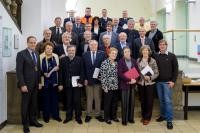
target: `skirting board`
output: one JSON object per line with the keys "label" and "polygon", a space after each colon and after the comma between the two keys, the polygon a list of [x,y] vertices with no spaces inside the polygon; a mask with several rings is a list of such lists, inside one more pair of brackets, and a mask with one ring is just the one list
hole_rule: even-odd
{"label": "skirting board", "polygon": [[1,123],[0,126],[0,130],[6,126],[7,121],[5,121]]}

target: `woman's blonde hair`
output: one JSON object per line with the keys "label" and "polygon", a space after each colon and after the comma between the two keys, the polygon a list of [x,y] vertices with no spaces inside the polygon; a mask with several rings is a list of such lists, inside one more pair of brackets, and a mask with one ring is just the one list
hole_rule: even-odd
{"label": "woman's blonde hair", "polygon": [[119,52],[118,51],[116,48],[112,47],[111,47],[108,54],[109,54],[113,51]]}

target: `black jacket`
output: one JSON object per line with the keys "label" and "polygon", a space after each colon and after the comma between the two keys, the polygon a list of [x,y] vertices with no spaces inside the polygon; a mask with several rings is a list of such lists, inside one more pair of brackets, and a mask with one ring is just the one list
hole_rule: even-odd
{"label": "black jacket", "polygon": [[[157,28],[157,31],[153,37],[152,40],[154,42],[155,48],[155,52],[159,52],[159,48],[158,45],[160,44],[158,44],[161,39],[163,39],[163,33],[159,30]],[[148,31],[146,34],[146,37],[148,37],[150,32],[152,31]]]}
{"label": "black jacket", "polygon": [[83,84],[84,80],[84,70],[83,61],[81,57],[75,56],[73,60],[70,61],[69,57],[67,56],[65,57],[60,60],[59,73],[59,85],[63,85],[64,87],[65,88],[72,87],[72,76],[80,76],[80,79],[77,81],[82,84]]}

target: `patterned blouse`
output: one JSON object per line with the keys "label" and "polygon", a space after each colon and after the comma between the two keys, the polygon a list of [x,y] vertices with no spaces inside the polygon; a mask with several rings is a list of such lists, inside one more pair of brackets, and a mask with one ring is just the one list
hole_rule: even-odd
{"label": "patterned blouse", "polygon": [[118,81],[117,68],[117,64],[115,61],[113,65],[109,59],[106,59],[106,60],[102,62],[100,69],[100,76],[101,74],[100,78],[101,76],[100,80],[101,78],[102,89],[107,92],[107,91],[112,90],[117,90],[118,88]]}

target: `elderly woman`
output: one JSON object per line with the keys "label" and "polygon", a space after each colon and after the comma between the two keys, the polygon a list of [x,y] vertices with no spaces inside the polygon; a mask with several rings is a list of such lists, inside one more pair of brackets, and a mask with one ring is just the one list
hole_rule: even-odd
{"label": "elderly woman", "polygon": [[[150,121],[152,116],[153,104],[154,90],[154,86],[155,82],[154,81],[158,76],[159,74],[157,65],[156,61],[152,58],[151,57],[151,50],[149,46],[147,45],[145,45],[140,48],[140,56],[137,61],[139,69],[140,69],[141,73],[141,77],[139,81],[138,82],[138,86],[141,102],[141,109],[142,117],[141,121],[144,125],[148,125]],[[145,69],[148,71],[143,71]]]}
{"label": "elderly woman", "polygon": [[58,102],[58,98],[57,94],[58,92],[57,88],[58,82],[58,74],[59,66],[58,68],[59,63],[59,59],[57,55],[52,52],[54,47],[54,45],[50,42],[46,42],[44,45],[44,54],[43,52],[40,56],[41,70],[43,77],[43,87],[42,91],[43,111],[43,118],[46,123],[48,123],[51,116],[54,120],[60,121],[58,122],[62,121],[60,117],[59,116]]}
{"label": "elderly woman", "polygon": [[118,50],[117,49],[112,47],[109,52],[109,56],[106,60],[102,62],[100,69],[100,73],[102,88],[104,92],[104,119],[107,124],[111,124],[111,120],[116,121],[114,122],[119,122],[119,120],[117,118],[117,111],[118,93],[118,83],[117,66],[117,62],[115,62],[115,58],[116,60]]}
{"label": "elderly woman", "polygon": [[[125,73],[132,69],[134,69],[138,72],[139,71],[138,68],[136,61],[132,58],[131,57],[131,52],[130,48],[126,46],[127,47],[124,47],[122,52],[123,54],[123,58],[119,60],[118,65],[118,70],[119,82],[119,86],[121,90],[122,100],[121,107],[122,105],[122,125],[127,125],[127,122],[134,123],[134,91],[136,84],[136,79],[128,77],[125,76]],[[139,77],[139,75],[137,72],[138,75]]]}

